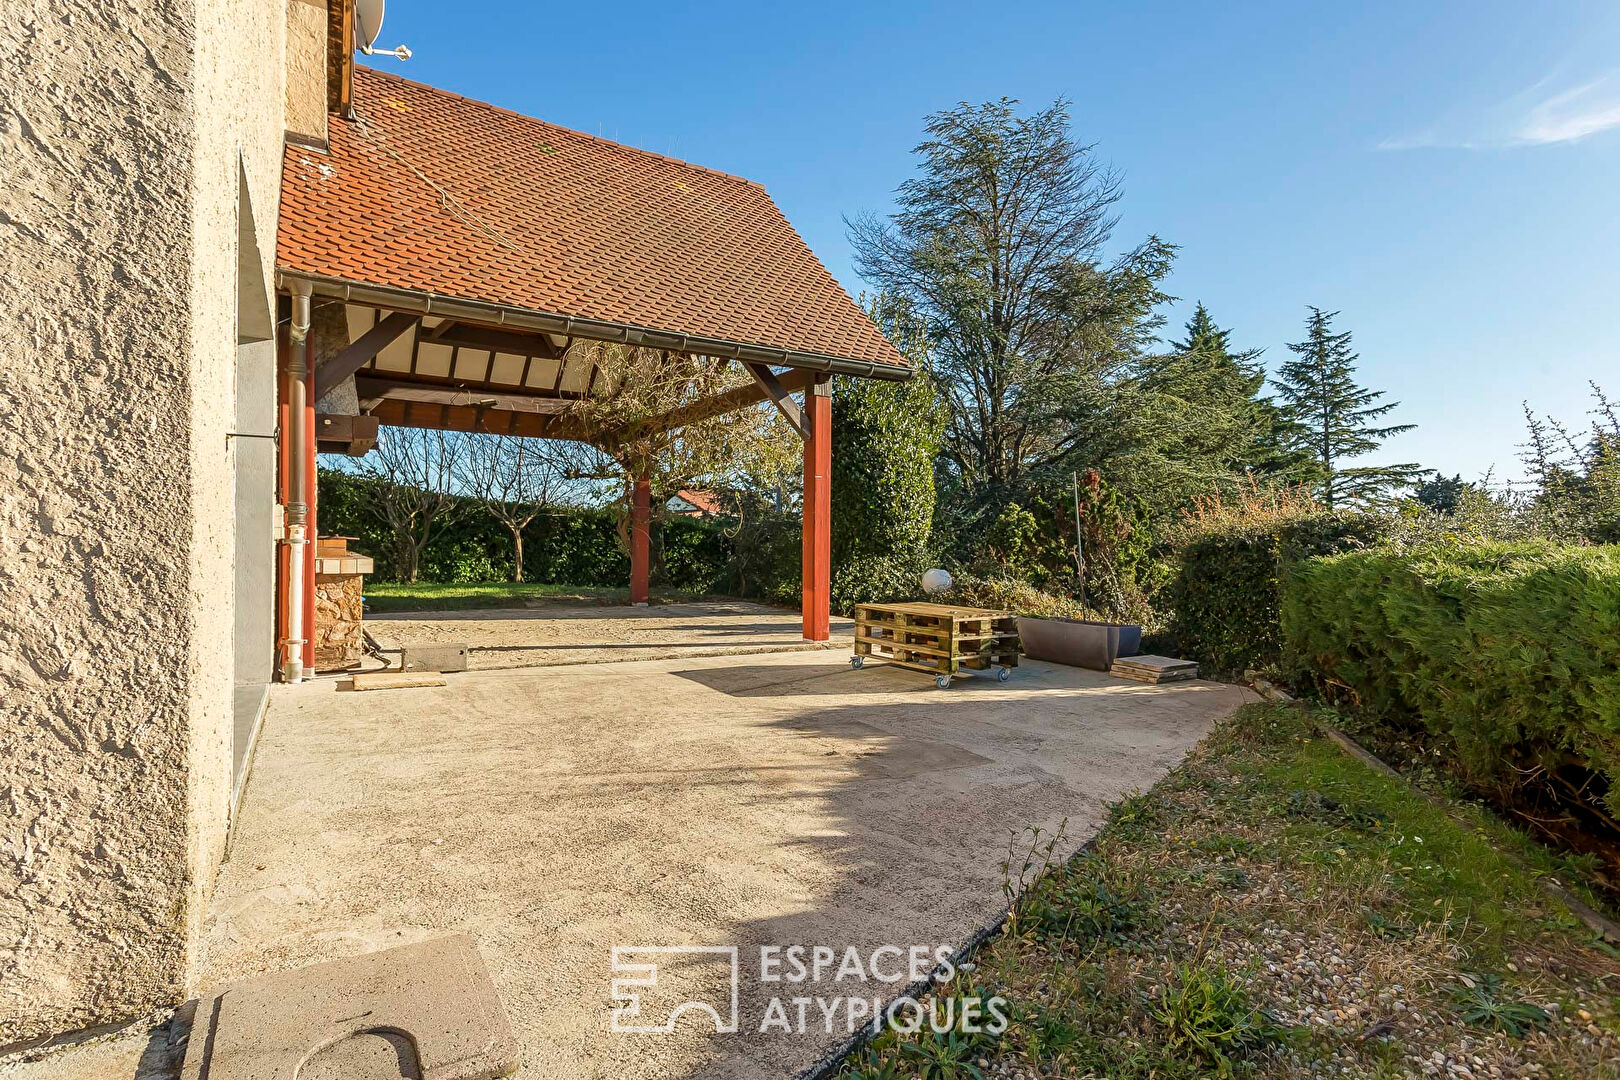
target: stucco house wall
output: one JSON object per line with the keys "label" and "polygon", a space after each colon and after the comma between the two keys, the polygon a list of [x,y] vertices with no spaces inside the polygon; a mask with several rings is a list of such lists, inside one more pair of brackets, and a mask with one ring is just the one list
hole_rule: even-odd
{"label": "stucco house wall", "polygon": [[[184,999],[200,911],[224,849],[231,784],[231,741],[234,421],[239,394],[273,394],[273,372],[261,362],[237,386],[238,337],[267,337],[285,100],[285,8],[256,0],[0,0],[0,597],[0,1046],[140,1016]],[[239,277],[264,304],[239,316]],[[253,249],[239,276],[239,230]]]}

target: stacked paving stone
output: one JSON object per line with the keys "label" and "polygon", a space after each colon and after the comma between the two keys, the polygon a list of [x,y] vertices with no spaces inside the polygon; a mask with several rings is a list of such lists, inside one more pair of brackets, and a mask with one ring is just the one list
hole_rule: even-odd
{"label": "stacked paving stone", "polygon": [[1154,655],[1139,655],[1117,659],[1111,667],[1111,674],[1118,677],[1151,684],[1191,680],[1198,678],[1198,666],[1196,662]]}

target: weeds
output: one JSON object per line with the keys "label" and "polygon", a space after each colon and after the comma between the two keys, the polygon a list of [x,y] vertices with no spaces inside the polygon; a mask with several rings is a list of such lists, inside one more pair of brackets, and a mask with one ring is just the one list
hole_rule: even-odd
{"label": "weeds", "polygon": [[1020,898],[1020,911],[1016,924],[1020,933],[1059,947],[1065,944],[1098,942],[1119,943],[1133,929],[1144,905],[1139,900],[1118,895],[1106,880],[1081,865],[1047,874]]}
{"label": "weeds", "polygon": [[1010,935],[1019,936],[1024,930],[1020,921],[1024,912],[1026,894],[1053,866],[1057,847],[1065,834],[1067,818],[1054,833],[1045,833],[1040,827],[1030,826],[1021,833],[1012,833],[1007,853],[1000,866],[1003,877],[1003,891],[1008,907],[1006,930]]}
{"label": "weeds", "polygon": [[1462,1022],[1522,1038],[1529,1030],[1545,1028],[1550,1022],[1551,1016],[1537,1005],[1525,1001],[1504,997],[1501,977],[1493,974],[1461,975],[1461,981],[1447,988]]}
{"label": "weeds", "polygon": [[1179,964],[1151,1016],[1164,1030],[1165,1047],[1173,1054],[1190,1051],[1223,1076],[1231,1076],[1242,1060],[1279,1040],[1282,1029],[1262,1011],[1254,1007],[1242,982],[1217,964]]}
{"label": "weeds", "polygon": [[[985,989],[975,986],[953,995],[937,994],[920,1009],[921,1024],[916,1032],[907,1033],[888,1027],[846,1062],[837,1076],[845,1080],[987,1080],[978,1061],[995,1046],[996,1038],[984,1030],[983,1015],[970,1024],[964,1000],[986,1001],[993,995]],[[941,1030],[934,1030],[935,1021]]]}
{"label": "weeds", "polygon": [[1158,827],[1162,824],[1159,809],[1150,796],[1138,792],[1130,794],[1111,805],[1104,832],[1114,839],[1132,839]]}
{"label": "weeds", "polygon": [[1346,806],[1316,790],[1308,789],[1290,792],[1285,812],[1291,817],[1316,820],[1328,824],[1366,831],[1386,827],[1388,822],[1386,817],[1374,811],[1361,807]]}
{"label": "weeds", "polygon": [[1392,940],[1402,940],[1412,937],[1413,929],[1403,921],[1391,920],[1374,909],[1364,909],[1364,915],[1368,928],[1379,937]]}

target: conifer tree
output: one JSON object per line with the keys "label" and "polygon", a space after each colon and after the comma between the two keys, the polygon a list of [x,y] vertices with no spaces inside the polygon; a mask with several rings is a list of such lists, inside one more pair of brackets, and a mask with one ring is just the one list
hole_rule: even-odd
{"label": "conifer tree", "polygon": [[943,466],[976,512],[1000,504],[1045,472],[1068,477],[1075,447],[1083,437],[1072,420],[1096,417],[1095,400],[1147,351],[1159,326],[1158,306],[1169,299],[1159,288],[1171,268],[1175,247],[1152,235],[1135,248],[1110,258],[1121,180],[1092,147],[1073,137],[1067,101],[1025,114],[1015,99],[1004,99],[937,112],[926,121],[927,138],[917,148],[920,171],[896,190],[897,212],[887,219],[867,216],[849,222],[851,245],[863,277],[883,294],[907,305],[928,331],[932,370],[947,411]]}
{"label": "conifer tree", "polygon": [[1296,357],[1282,365],[1274,382],[1280,392],[1282,415],[1295,426],[1295,446],[1312,454],[1316,471],[1316,481],[1321,499],[1329,508],[1347,501],[1376,502],[1418,481],[1428,472],[1414,463],[1379,466],[1344,467],[1343,462],[1378,450],[1386,438],[1413,429],[1413,424],[1377,426],[1374,422],[1398,406],[1398,402],[1376,404],[1385,393],[1360,386],[1354,377],[1359,356],[1352,350],[1350,331],[1333,332],[1332,321],[1338,314],[1311,307],[1307,323],[1307,340],[1287,345]]}
{"label": "conifer tree", "polygon": [[[1179,353],[1204,355],[1228,360],[1233,367],[1245,369],[1251,375],[1258,372],[1257,360],[1262,350],[1257,349],[1247,350],[1234,356],[1230,350],[1229,340],[1231,332],[1216,325],[1205,304],[1200,300],[1196,305],[1195,312],[1185,327],[1186,339],[1173,345]],[[1249,394],[1255,392],[1264,381],[1262,376],[1249,390]]]}
{"label": "conifer tree", "polygon": [[1152,390],[1186,401],[1189,410],[1181,422],[1184,438],[1217,470],[1248,473],[1274,479],[1300,479],[1302,469],[1309,473],[1310,457],[1289,446],[1294,428],[1271,399],[1260,395],[1267,381],[1259,348],[1234,350],[1230,343],[1231,331],[1218,326],[1203,303],[1199,302],[1185,328],[1185,339],[1172,343],[1170,353],[1158,360],[1147,381]]}

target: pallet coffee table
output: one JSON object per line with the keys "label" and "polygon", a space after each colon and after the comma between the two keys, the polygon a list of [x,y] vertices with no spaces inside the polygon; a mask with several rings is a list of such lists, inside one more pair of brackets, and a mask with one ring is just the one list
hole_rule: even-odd
{"label": "pallet coffee table", "polygon": [[869,658],[933,674],[938,688],[947,689],[953,677],[995,672],[998,681],[1006,681],[1017,664],[1020,651],[1016,620],[1010,612],[923,602],[857,605],[855,613],[855,641],[851,667],[859,670]]}

